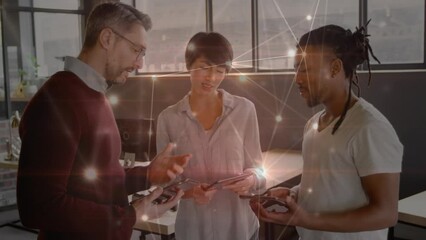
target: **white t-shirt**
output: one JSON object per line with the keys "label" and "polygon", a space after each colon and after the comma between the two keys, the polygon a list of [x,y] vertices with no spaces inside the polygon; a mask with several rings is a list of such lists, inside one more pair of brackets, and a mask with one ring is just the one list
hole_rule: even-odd
{"label": "white t-shirt", "polygon": [[[318,133],[318,121],[323,111],[316,114],[308,122],[305,128],[302,153],[304,161],[302,178],[299,190],[298,201],[303,208],[310,212],[336,212],[355,209],[368,204],[368,200],[361,183],[361,177],[379,173],[397,173],[401,171],[403,148],[392,126],[386,118],[375,108],[371,104],[360,98],[353,107],[349,109],[345,118],[338,130],[332,135],[331,133],[336,120]],[[387,229],[373,231],[350,233],[341,233],[310,230],[298,227],[298,232],[302,240],[316,239],[339,240],[371,239],[378,240],[387,240]],[[362,219],[354,219],[354,221],[362,221]]]}

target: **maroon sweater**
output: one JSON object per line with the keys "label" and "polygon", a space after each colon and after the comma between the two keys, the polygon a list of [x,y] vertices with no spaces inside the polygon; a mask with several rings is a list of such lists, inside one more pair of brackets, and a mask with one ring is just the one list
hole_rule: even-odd
{"label": "maroon sweater", "polygon": [[121,149],[120,137],[110,105],[104,94],[90,88],[71,72],[59,72],[46,82],[26,107],[19,129],[22,143],[19,165],[17,189],[18,207],[22,223],[27,227],[40,229],[39,239],[129,239],[136,219],[134,209],[128,203],[127,195],[147,188],[146,168],[136,168],[125,171],[118,162]]}

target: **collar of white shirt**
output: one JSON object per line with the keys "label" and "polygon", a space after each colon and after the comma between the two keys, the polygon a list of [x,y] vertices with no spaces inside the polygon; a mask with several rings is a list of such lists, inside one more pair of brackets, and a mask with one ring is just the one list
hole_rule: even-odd
{"label": "collar of white shirt", "polygon": [[65,58],[64,69],[66,71],[68,71],[73,73],[79,77],[87,86],[96,91],[103,93],[105,93],[108,87],[108,85],[105,78],[90,66],[78,59],[73,57],[68,56]]}
{"label": "collar of white shirt", "polygon": [[[218,89],[218,91],[222,94],[223,104],[226,107],[228,107],[232,109],[235,107],[236,103],[234,100],[234,96],[231,94],[222,89]],[[178,104],[178,111],[181,112],[190,112],[190,108],[189,101],[190,91]]]}

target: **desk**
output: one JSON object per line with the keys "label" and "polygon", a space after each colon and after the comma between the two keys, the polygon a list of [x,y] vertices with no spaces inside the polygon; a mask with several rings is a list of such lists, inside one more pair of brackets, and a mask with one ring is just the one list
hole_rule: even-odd
{"label": "desk", "polygon": [[419,193],[401,200],[399,201],[398,206],[399,215],[398,217],[398,221],[415,225],[423,227],[426,227],[426,191],[424,191]]}
{"label": "desk", "polygon": [[[267,181],[266,188],[271,188],[281,184],[301,174],[303,169],[303,159],[300,151],[277,149],[273,149],[263,153],[264,167],[266,174]],[[264,235],[265,239],[274,239],[274,224],[270,223],[265,223],[265,231]]]}
{"label": "desk", "polygon": [[[301,174],[303,166],[303,162],[301,154],[299,151],[288,150],[278,149],[274,149],[261,153],[264,159],[263,166],[266,172],[267,181],[266,183],[266,187],[269,188],[277,185]],[[18,161],[7,161],[2,158],[0,160],[0,168],[14,169],[18,169]],[[149,164],[149,162],[135,162],[135,166],[145,166]],[[120,160],[120,163],[123,164],[123,160]],[[0,157],[2,156],[0,153]]]}
{"label": "desk", "polygon": [[159,234],[161,235],[161,239],[164,240],[174,239],[175,226],[176,216],[176,212],[169,210],[159,218],[146,221],[143,222],[137,221],[133,228],[137,230],[141,231],[141,235],[140,239],[145,240],[145,236],[150,233]]}
{"label": "desk", "polygon": [[288,180],[301,174],[303,167],[303,161],[302,156],[300,151],[277,149],[271,150],[267,151],[262,154],[263,158],[263,167],[266,173],[267,182],[266,183],[266,188],[270,188],[278,185]]}
{"label": "desk", "polygon": [[4,160],[6,156],[6,153],[0,153],[0,207],[15,206],[17,201],[16,198],[16,181],[18,165],[18,161],[8,161]]}
{"label": "desk", "polygon": [[18,167],[18,161],[10,161],[4,160],[5,154],[0,154],[0,168],[11,169],[16,169],[17,171]]}

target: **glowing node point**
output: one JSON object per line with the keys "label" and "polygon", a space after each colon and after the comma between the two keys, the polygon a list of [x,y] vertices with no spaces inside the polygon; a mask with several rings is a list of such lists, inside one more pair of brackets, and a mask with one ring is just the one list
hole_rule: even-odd
{"label": "glowing node point", "polygon": [[191,44],[188,44],[187,49],[190,51],[194,51],[195,49],[195,45],[193,43],[189,43]]}
{"label": "glowing node point", "polygon": [[311,15],[307,15],[306,18],[308,21],[312,20],[312,16]]}
{"label": "glowing node point", "polygon": [[84,175],[86,179],[91,180],[95,180],[97,177],[97,173],[95,169],[93,168],[88,168],[84,171]]}
{"label": "glowing node point", "polygon": [[152,136],[153,135],[153,131],[151,130],[148,131],[148,136]]}
{"label": "glowing node point", "polygon": [[247,78],[244,74],[240,74],[239,79],[239,80],[243,82],[247,80]]}
{"label": "glowing node point", "polygon": [[308,188],[307,191],[308,193],[312,193],[313,192],[312,188]]}
{"label": "glowing node point", "polygon": [[290,49],[289,51],[288,49],[288,55],[289,57],[293,57],[296,56],[296,51],[294,49]]}
{"label": "glowing node point", "polygon": [[109,96],[109,101],[111,105],[116,105],[119,101],[118,97],[114,95],[110,95],[112,96]]}
{"label": "glowing node point", "polygon": [[157,76],[155,75],[152,76],[152,81],[156,81],[157,80]]}
{"label": "glowing node point", "polygon": [[318,123],[314,123],[312,126],[313,129],[316,130],[318,129]]}
{"label": "glowing node point", "polygon": [[226,61],[225,65],[226,63],[226,66],[231,67],[232,66],[232,62],[230,61]]}
{"label": "glowing node point", "polygon": [[144,214],[144,215],[141,216],[141,220],[143,221],[147,221],[148,220],[148,216]]}
{"label": "glowing node point", "polygon": [[266,179],[267,174],[267,170],[265,168],[261,168],[259,169],[261,174],[261,175],[265,177]]}
{"label": "glowing node point", "polygon": [[306,52],[303,52],[302,55],[302,57],[306,57],[307,56]]}
{"label": "glowing node point", "polygon": [[277,115],[275,118],[275,121],[278,123],[282,121],[283,119],[281,115]]}

